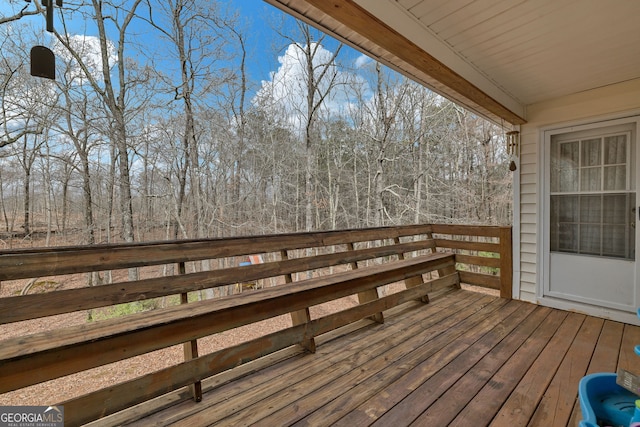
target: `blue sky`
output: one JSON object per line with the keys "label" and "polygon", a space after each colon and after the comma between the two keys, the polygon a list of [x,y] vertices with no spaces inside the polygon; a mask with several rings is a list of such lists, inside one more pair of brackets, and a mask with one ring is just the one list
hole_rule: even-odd
{"label": "blue sky", "polygon": [[[296,33],[295,19],[261,0],[219,0],[219,4],[222,9],[228,8],[227,13],[239,13],[238,22],[241,31],[246,37],[248,54],[247,65],[250,80],[249,99],[259,91],[262,83],[277,77],[281,68],[286,68],[281,61],[291,58],[291,51],[287,49],[291,40],[281,37],[278,33],[290,36]],[[148,45],[149,58],[155,62],[155,66],[161,69],[165,66],[176,67],[175,60],[163,64],[161,59],[165,41],[159,38],[157,31],[139,21],[129,29],[137,35],[138,42]],[[79,19],[70,12],[73,7],[72,0],[66,0],[62,11],[70,34],[80,36],[97,36],[97,29],[94,22]],[[358,70],[354,70],[354,64],[359,63],[362,54],[347,46],[343,46],[338,61],[345,66],[343,73],[359,74]],[[0,14],[9,14],[11,6],[15,12],[28,4],[29,10],[35,10],[35,6],[20,0],[0,0]],[[19,25],[28,24],[38,31],[44,31],[45,19],[41,16],[23,18]],[[327,35],[323,41],[323,48],[333,53],[339,44]],[[46,34],[34,44],[42,44],[55,50],[53,38]],[[60,11],[56,10],[55,28],[60,32],[64,31],[59,15]],[[146,11],[146,5],[141,5],[138,11],[142,13]],[[343,105],[347,103],[346,99],[337,100],[336,103]],[[286,78],[280,77],[281,82],[290,79],[291,73]],[[98,47],[93,39],[96,52]],[[66,14],[64,8],[69,8]],[[144,62],[144,57],[138,59]]]}
{"label": "blue sky", "polygon": [[[222,8],[228,7],[230,12],[237,11],[240,16],[240,23],[247,26],[248,30],[246,31],[250,60],[248,64],[250,76],[255,83],[269,78],[269,73],[277,71],[278,63],[278,56],[285,52],[287,45],[286,41],[280,38],[277,33],[272,27],[285,26],[277,30],[290,34],[294,27],[294,19],[262,0],[218,0]],[[97,34],[95,24],[76,19],[71,20],[71,14],[68,13],[64,15],[71,33],[93,36]],[[28,10],[34,10],[35,6],[22,0],[0,0],[0,15],[7,15],[28,5]],[[348,66],[354,63],[361,54],[352,49],[345,46],[342,50],[339,60]],[[36,29],[45,29],[45,17],[36,16],[34,17],[23,18],[23,22],[28,22]],[[336,41],[327,36],[323,46],[332,52],[337,45]],[[57,9],[56,11],[55,26],[58,31],[62,31]],[[65,7],[63,7],[63,14],[65,8],[73,8],[73,0],[65,0]],[[41,43],[47,45],[46,41]]]}
{"label": "blue sky", "polygon": [[[283,54],[286,48],[286,42],[277,39],[277,34],[271,26],[280,24],[280,19],[284,18],[284,32],[293,28],[295,19],[261,0],[225,0],[231,6],[239,11],[242,20],[246,20],[251,28],[249,39],[251,46],[253,57],[251,68],[252,77],[261,80],[268,79],[270,71],[274,71],[278,65],[277,56]],[[361,54],[348,46],[344,46],[341,51],[340,60],[345,63],[353,64]],[[338,42],[327,35],[324,40],[324,47],[331,51],[337,47]],[[265,59],[261,62],[259,58]],[[275,53],[274,49],[279,49]]]}

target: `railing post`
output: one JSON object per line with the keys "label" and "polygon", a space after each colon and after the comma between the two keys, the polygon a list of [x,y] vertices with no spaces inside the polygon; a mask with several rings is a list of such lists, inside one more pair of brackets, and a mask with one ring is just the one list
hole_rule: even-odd
{"label": "railing post", "polygon": [[[188,361],[198,357],[198,349],[197,340],[191,340],[193,341],[183,343],[184,357],[185,361]],[[202,400],[202,386],[200,381],[197,381],[190,386],[194,401],[199,402]],[[185,262],[179,262],[178,265],[180,275],[186,274],[186,269]],[[181,294],[181,304],[188,304],[188,294],[189,293],[185,292]]]}
{"label": "railing post", "polygon": [[[305,307],[304,309],[293,312],[290,313],[292,321],[293,326],[294,326],[310,322],[311,318],[309,308]],[[301,340],[300,344],[304,349],[310,353],[316,353],[316,346],[314,338],[310,336],[310,338]],[[288,273],[284,275],[285,281],[287,284],[293,282],[292,275]],[[280,251],[282,261],[288,259],[288,253],[286,249]]]}
{"label": "railing post", "polygon": [[[358,293],[358,298],[360,305],[378,299],[379,296],[376,288],[368,290]],[[378,312],[369,317],[372,320],[380,324],[384,323],[384,316],[382,312]],[[346,243],[348,251],[354,251],[354,246],[352,242]],[[357,270],[358,268],[357,262],[351,262],[350,265],[352,270]]]}
{"label": "railing post", "polygon": [[[421,285],[424,283],[423,275],[411,277],[404,280],[406,289]],[[424,303],[429,303],[429,295],[425,295],[419,299]],[[398,253],[398,260],[404,260],[405,258],[403,253]],[[395,236],[394,241],[395,244],[400,244],[400,238]]]}
{"label": "railing post", "polygon": [[500,227],[500,296],[503,298],[511,299],[513,292],[513,266],[512,227]]}
{"label": "railing post", "polygon": [[[457,271],[455,263],[454,264],[454,265],[446,267],[442,269],[438,269],[437,272],[439,277],[444,277],[444,276],[457,273]],[[432,231],[427,233],[427,238],[433,240],[433,235]],[[434,246],[433,244],[432,250],[434,253],[437,252],[437,248],[434,240]],[[457,283],[457,288],[459,289],[461,287],[459,277]]]}

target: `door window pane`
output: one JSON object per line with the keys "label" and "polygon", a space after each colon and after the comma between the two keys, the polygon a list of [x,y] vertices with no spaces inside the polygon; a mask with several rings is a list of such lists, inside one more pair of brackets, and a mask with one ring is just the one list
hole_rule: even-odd
{"label": "door window pane", "polygon": [[551,184],[554,192],[558,191],[563,192],[574,191],[578,191],[579,164],[580,154],[579,147],[579,141],[565,142],[559,143],[552,158],[552,174],[554,177]]}
{"label": "door window pane", "polygon": [[619,164],[626,164],[626,157],[627,153],[626,148],[626,135],[618,135],[614,136],[604,137],[605,165]]}
{"label": "door window pane", "polygon": [[605,225],[603,228],[603,255],[615,257],[624,257],[626,248],[625,229],[625,225]]}
{"label": "door window pane", "polygon": [[[633,208],[634,204],[628,204],[627,197],[625,194],[615,194],[611,195],[603,195],[604,214],[603,221],[606,224],[613,224],[624,225],[627,220],[627,211]],[[633,220],[632,216],[629,220]]]}
{"label": "door window pane", "polygon": [[600,194],[595,196],[580,196],[580,222],[584,224],[587,223],[596,224],[600,224],[602,217],[602,207],[601,198]]}
{"label": "door window pane", "polygon": [[604,169],[604,190],[613,190],[611,191],[620,190],[624,190],[626,186],[626,166],[622,165],[623,166],[606,166]]}
{"label": "door window pane", "polygon": [[600,225],[595,225],[581,224],[580,229],[580,253],[587,254],[597,255],[601,253],[600,242],[601,244],[601,229]]}
{"label": "door window pane", "polygon": [[591,137],[575,141],[551,141],[550,250],[558,252],[565,252],[630,259],[635,258],[635,193],[630,187],[628,133],[598,137]]}
{"label": "door window pane", "polygon": [[601,138],[585,140],[582,141],[582,166],[599,166],[601,163]]}
{"label": "door window pane", "polygon": [[601,188],[601,168],[599,167],[595,168],[585,168],[581,170],[581,191],[599,191]]}

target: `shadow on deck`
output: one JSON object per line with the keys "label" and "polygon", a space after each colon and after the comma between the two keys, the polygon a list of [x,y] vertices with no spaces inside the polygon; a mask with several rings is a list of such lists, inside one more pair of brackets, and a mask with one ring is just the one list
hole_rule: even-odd
{"label": "shadow on deck", "polygon": [[313,355],[300,352],[299,346],[289,348],[215,376],[203,382],[205,394],[202,402],[196,403],[185,392],[169,394],[126,411],[97,421],[93,425],[259,425],[422,426],[575,426],[581,417],[577,397],[578,381],[587,373],[609,371],[638,365],[632,348],[640,341],[639,327],[462,290],[449,290],[426,305],[413,301],[386,311],[384,325],[364,320],[316,338],[317,352]]}

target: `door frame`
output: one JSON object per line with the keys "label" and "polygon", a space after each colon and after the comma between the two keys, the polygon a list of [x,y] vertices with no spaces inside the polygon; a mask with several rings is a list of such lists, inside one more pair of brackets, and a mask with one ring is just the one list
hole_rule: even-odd
{"label": "door frame", "polygon": [[[576,131],[591,130],[630,123],[635,124],[635,134],[633,139],[636,149],[635,161],[636,181],[640,181],[640,162],[636,159],[640,158],[640,112],[634,111],[623,115],[600,117],[591,119],[557,124],[539,129],[538,162],[538,179],[537,186],[538,197],[537,252],[538,266],[536,299],[539,304],[551,307],[578,312],[628,323],[640,325],[640,320],[636,314],[625,311],[615,309],[552,296],[545,294],[545,289],[549,289],[550,271],[549,264],[550,260],[549,253],[550,245],[549,238],[549,206],[548,199],[549,183],[547,177],[550,165],[548,140],[552,134],[567,133]],[[635,300],[640,306],[640,220],[636,214],[636,267]],[[640,186],[636,184],[636,205],[640,206]]]}

